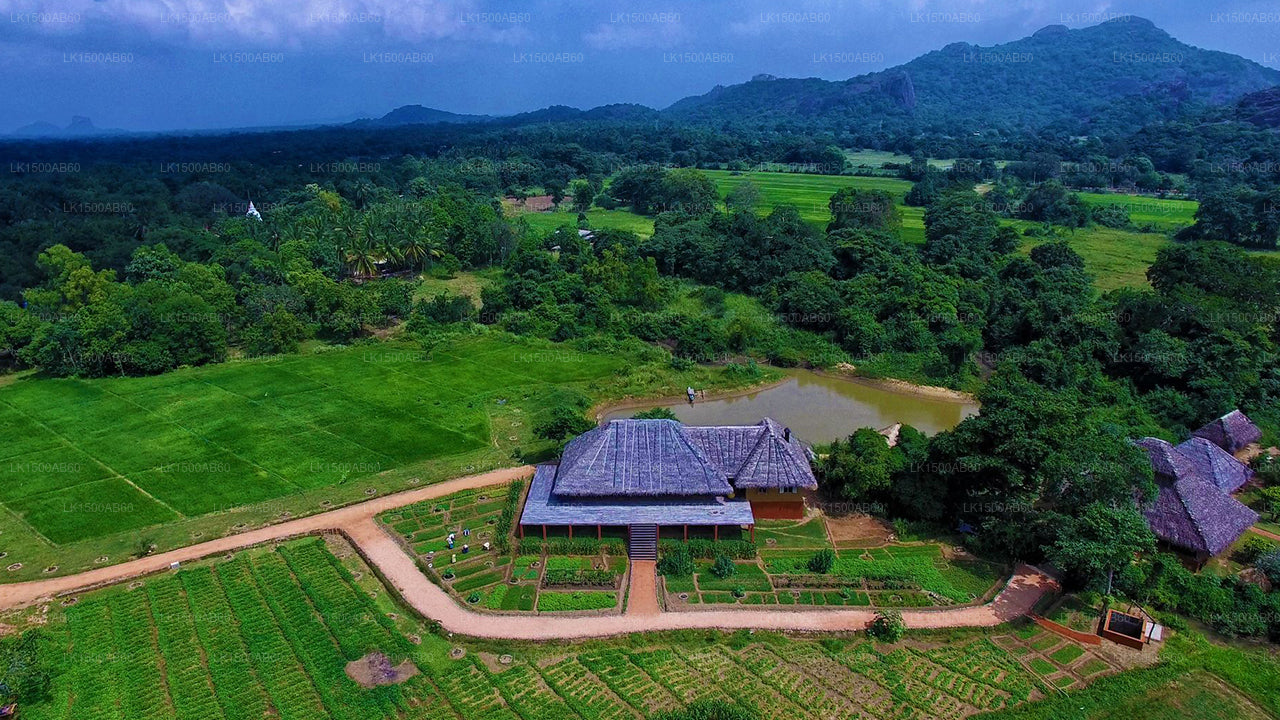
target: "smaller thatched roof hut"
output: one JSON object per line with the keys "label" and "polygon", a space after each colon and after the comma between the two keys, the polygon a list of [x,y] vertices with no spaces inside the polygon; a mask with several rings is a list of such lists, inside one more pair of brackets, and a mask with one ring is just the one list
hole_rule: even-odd
{"label": "smaller thatched roof hut", "polygon": [[1205,425],[1194,432],[1193,437],[1202,438],[1233,454],[1251,444],[1258,442],[1262,434],[1261,430],[1242,412],[1237,409]]}

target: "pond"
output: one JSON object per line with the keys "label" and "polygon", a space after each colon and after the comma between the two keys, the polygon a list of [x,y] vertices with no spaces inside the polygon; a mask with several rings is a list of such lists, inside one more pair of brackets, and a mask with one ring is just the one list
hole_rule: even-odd
{"label": "pond", "polygon": [[844,438],[863,426],[881,429],[899,422],[910,425],[930,435],[953,427],[966,417],[977,414],[979,408],[975,401],[928,396],[894,389],[873,382],[820,375],[806,370],[792,370],[782,384],[746,394],[697,401],[691,405],[684,401],[661,400],[650,404],[607,410],[601,418],[612,419],[629,417],[647,408],[661,406],[670,408],[681,422],[691,425],[744,425],[756,423],[767,416],[790,428],[803,440],[810,443],[824,443]]}

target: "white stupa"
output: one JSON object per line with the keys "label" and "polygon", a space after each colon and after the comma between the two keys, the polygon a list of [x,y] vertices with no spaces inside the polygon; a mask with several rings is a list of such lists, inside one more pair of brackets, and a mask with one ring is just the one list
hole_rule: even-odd
{"label": "white stupa", "polygon": [[251,217],[261,221],[262,218],[259,212],[256,208],[250,199],[246,215],[246,217]]}

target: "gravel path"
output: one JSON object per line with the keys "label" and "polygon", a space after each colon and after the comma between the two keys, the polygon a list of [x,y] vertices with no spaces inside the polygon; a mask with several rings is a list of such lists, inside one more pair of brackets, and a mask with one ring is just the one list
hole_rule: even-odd
{"label": "gravel path", "polygon": [[42,580],[0,585],[0,610],[27,606],[71,591],[111,584],[168,569],[173,562],[188,562],[210,556],[238,550],[277,539],[312,534],[328,530],[342,530],[363,520],[370,520],[380,513],[420,501],[434,499],[460,491],[501,484],[533,476],[533,466],[521,466],[458,478],[439,483],[379,497],[330,511],[268,526],[114,565],[94,569],[83,573]]}
{"label": "gravel path", "polygon": [[[621,615],[578,617],[531,616],[481,614],[460,606],[444,590],[430,581],[390,534],[377,524],[376,515],[391,509],[465,490],[495,485],[530,476],[534,468],[523,466],[460,478],[378,498],[317,515],[278,524],[76,575],[0,586],[0,610],[32,605],[65,593],[111,584],[168,569],[173,562],[187,562],[279,539],[336,530],[345,534],[363,555],[416,611],[437,621],[448,631],[476,637],[534,640],[597,637],[658,630],[693,629],[762,629],[804,631],[862,630],[876,615],[873,610],[781,610],[729,609],[702,611],[663,612],[658,609],[652,563],[647,563],[632,573],[629,612]],[[1024,564],[1017,568],[1007,587],[986,605],[938,610],[906,610],[901,614],[909,628],[933,628],[998,625],[1028,613],[1042,595],[1056,588],[1055,580],[1036,568]]]}
{"label": "gravel path", "polygon": [[630,563],[629,572],[629,578],[628,601],[626,611],[627,615],[641,615],[654,616],[661,612],[657,597],[656,568],[656,562],[651,560],[635,560]]}

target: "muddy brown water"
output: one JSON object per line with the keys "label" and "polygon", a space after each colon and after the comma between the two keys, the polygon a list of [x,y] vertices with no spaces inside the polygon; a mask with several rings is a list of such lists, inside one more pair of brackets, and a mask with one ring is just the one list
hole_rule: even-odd
{"label": "muddy brown water", "polygon": [[953,427],[966,417],[977,414],[979,407],[975,401],[928,396],[883,386],[876,383],[821,375],[805,370],[792,370],[784,383],[761,390],[734,396],[696,401],[692,404],[668,399],[649,404],[606,411],[602,419],[626,418],[651,407],[669,407],[681,422],[691,425],[737,425],[754,424],[767,416],[788,427],[802,439],[811,443],[824,443],[844,438],[863,427],[884,428],[899,422],[908,424],[929,435]]}

